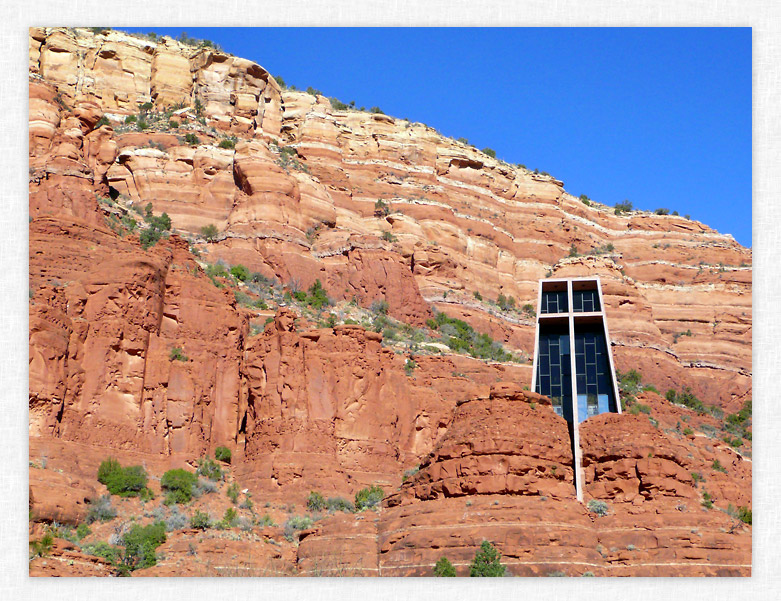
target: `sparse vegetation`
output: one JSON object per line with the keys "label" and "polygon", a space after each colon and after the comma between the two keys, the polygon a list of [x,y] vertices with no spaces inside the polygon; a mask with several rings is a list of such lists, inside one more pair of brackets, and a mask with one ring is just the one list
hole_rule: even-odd
{"label": "sparse vegetation", "polygon": [[98,521],[103,522],[109,521],[113,519],[117,516],[117,510],[112,506],[110,495],[104,495],[96,499],[90,500],[90,507],[87,514],[86,519],[87,524],[91,524]]}
{"label": "sparse vegetation", "polygon": [[213,481],[220,481],[223,477],[223,472],[219,465],[213,460],[207,456],[199,459],[198,466],[196,473],[198,475]]}
{"label": "sparse vegetation", "polygon": [[240,490],[238,483],[234,482],[228,486],[226,490],[226,494],[233,504],[237,504]]}
{"label": "sparse vegetation", "polygon": [[383,199],[379,199],[375,202],[374,217],[385,217],[390,214],[390,207]]}
{"label": "sparse vegetation", "polygon": [[488,147],[481,149],[481,153],[485,154],[490,157],[495,159],[496,157],[496,151]]}
{"label": "sparse vegetation", "polygon": [[169,353],[169,360],[173,361],[175,360],[183,362],[189,361],[188,357],[183,354],[183,350],[179,347],[173,347]]}
{"label": "sparse vegetation", "polygon": [[462,320],[448,317],[445,313],[439,312],[436,317],[427,321],[428,327],[439,332],[443,341],[448,347],[457,352],[464,352],[476,358],[498,361],[510,361],[517,360],[514,355],[504,350],[501,344],[497,343],[487,334],[478,334],[472,327]]}

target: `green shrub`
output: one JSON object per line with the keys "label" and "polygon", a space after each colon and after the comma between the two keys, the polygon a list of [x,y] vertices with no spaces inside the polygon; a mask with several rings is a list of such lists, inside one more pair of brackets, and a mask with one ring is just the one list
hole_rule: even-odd
{"label": "green shrub", "polygon": [[582,203],[587,206],[591,206],[591,201],[587,195],[583,194],[581,194],[579,198]]}
{"label": "green shrub", "polygon": [[388,204],[382,199],[378,199],[375,203],[375,208],[374,213],[375,217],[384,217],[390,214],[390,208]]}
{"label": "green shrub", "polygon": [[235,527],[238,521],[238,515],[237,510],[231,507],[226,509],[223,517],[222,521],[226,526],[230,528]]}
{"label": "green shrub", "polygon": [[374,114],[384,114],[384,113],[381,108],[377,106],[374,106],[370,108],[370,112]]}
{"label": "green shrub", "polygon": [[139,119],[137,122],[137,126],[140,131],[143,131],[149,128],[149,126],[148,122],[143,119]]}
{"label": "green shrub", "polygon": [[481,152],[492,158],[496,159],[496,151],[488,147],[487,147],[483,149],[482,148]]}
{"label": "green shrub", "polygon": [[211,527],[211,523],[210,518],[208,514],[200,510],[196,510],[190,520],[190,524],[191,528],[205,530]]}
{"label": "green shrub", "polygon": [[100,557],[115,565],[119,563],[122,557],[121,550],[117,547],[111,545],[103,541],[97,541],[99,542],[87,543],[82,547],[82,551],[87,554]]}
{"label": "green shrub", "polygon": [[470,567],[470,577],[499,577],[504,576],[506,569],[500,562],[501,555],[490,542],[484,540],[481,544],[480,550],[477,551],[474,559]]}
{"label": "green shrub", "polygon": [[213,223],[208,225],[204,226],[200,229],[201,234],[206,240],[210,241],[214,241],[219,232],[217,227]]}
{"label": "green shrub", "polygon": [[743,522],[750,525],[752,524],[752,511],[749,507],[738,507],[738,513],[737,517]]}
{"label": "green shrub", "polygon": [[476,358],[499,361],[509,361],[514,359],[513,355],[503,349],[502,345],[496,342],[487,334],[478,334],[472,327],[462,320],[450,318],[444,313],[439,312],[434,319],[430,319],[426,322],[429,328],[439,331],[445,344],[451,349],[456,352],[466,353]]}
{"label": "green shrub", "polygon": [[189,360],[188,357],[183,354],[183,350],[178,347],[173,347],[169,353],[169,360],[173,361],[176,360],[183,362],[187,362]]}
{"label": "green shrub", "polygon": [[168,124],[169,128],[173,129],[177,129],[179,126],[179,122],[173,119],[169,119]]}
{"label": "green shrub", "polygon": [[285,81],[281,76],[278,75],[273,77],[281,89],[283,89],[287,88],[286,82]]}
{"label": "green shrub", "polygon": [[712,469],[723,473],[727,473],[727,469],[723,466],[721,464],[719,460],[715,458],[712,464]]}
{"label": "green shrub", "polygon": [[313,520],[308,516],[304,516],[292,515],[285,523],[283,529],[283,533],[286,540],[290,541],[294,540],[294,536],[298,531],[310,528],[313,524]]}
{"label": "green shrub", "polygon": [[456,571],[454,567],[450,561],[443,555],[437,562],[434,567],[433,572],[434,576],[439,577],[456,577]]}
{"label": "green shrub", "polygon": [[697,472],[692,472],[691,476],[693,481],[696,486],[699,482],[704,481],[704,479],[701,473]]}
{"label": "green shrub", "polygon": [[360,511],[364,509],[373,507],[382,501],[384,496],[384,492],[382,488],[373,484],[371,487],[362,489],[355,495],[355,505],[356,511]]}
{"label": "green shrub", "polygon": [[227,463],[231,463],[231,450],[224,446],[219,446],[215,451],[215,457],[218,461],[222,461]]}
{"label": "green shrub", "polygon": [[219,144],[218,143],[219,148],[226,149],[234,149],[235,147],[235,141],[230,139],[225,139],[221,140]]}
{"label": "green shrub", "polygon": [[136,115],[127,115],[125,119],[125,124],[129,124],[136,123],[137,119]]}
{"label": "green shrub", "polygon": [[200,144],[200,140],[199,139],[195,134],[191,133],[187,133],[184,138],[186,143],[192,146],[196,146]]}
{"label": "green shrub", "polygon": [[158,522],[144,526],[136,524],[122,537],[125,548],[124,556],[122,561],[123,567],[131,571],[139,569],[150,567],[156,564],[156,548],[166,541],[166,527],[164,522]]}
{"label": "green shrub", "polygon": [[350,106],[333,97],[329,99],[331,105],[334,110],[342,111],[349,110]]}
{"label": "green shrub", "polygon": [[394,242],[398,240],[397,239],[390,231],[385,231],[382,236],[383,240],[390,242]]}
{"label": "green shrub", "polygon": [[109,458],[100,464],[98,472],[98,481],[105,485],[111,494],[115,494],[121,496],[138,496],[146,488],[147,480],[147,475],[142,466],[131,466],[124,468],[121,467],[118,461],[112,458]]}
{"label": "green shrub", "polygon": [[620,215],[627,212],[631,212],[633,209],[633,205],[629,200],[625,200],[622,202],[615,204],[615,211],[614,211],[616,215]]}
{"label": "green shrub", "polygon": [[326,507],[328,511],[342,511],[346,513],[352,513],[355,511],[355,507],[353,503],[348,500],[341,497],[332,497],[327,499],[326,503]]}
{"label": "green shrub", "polygon": [[33,557],[39,556],[44,557],[50,553],[53,547],[54,540],[52,534],[47,532],[42,538],[36,541],[30,541],[29,546]]}
{"label": "green shrub", "polygon": [[321,511],[327,507],[327,504],[325,499],[321,493],[315,491],[311,491],[307,501],[307,509],[311,511]]}
{"label": "green shrub", "polygon": [[223,472],[219,465],[213,460],[209,456],[199,459],[198,467],[196,471],[197,475],[203,476],[213,481],[217,481],[223,478]]}
{"label": "green shrub", "polygon": [[193,489],[197,482],[197,476],[194,474],[182,468],[168,470],[161,479],[161,487],[167,491],[165,502],[166,504],[179,503],[187,503],[192,499],[193,493]]}
{"label": "green shrub", "polygon": [[262,527],[271,527],[276,526],[276,524],[269,514],[265,514],[257,520],[257,524]]}
{"label": "green shrub", "polygon": [[101,127],[106,125],[110,125],[110,123],[108,119],[104,114],[97,122],[95,126],[95,130]]}
{"label": "green shrub", "polygon": [[244,282],[250,277],[250,272],[244,265],[238,264],[230,267],[230,274],[239,281]]}
{"label": "green shrub", "polygon": [[587,507],[588,507],[589,512],[594,513],[599,516],[606,516],[608,513],[608,506],[606,502],[592,499],[588,503]]}
{"label": "green shrub", "polygon": [[414,370],[414,369],[418,367],[418,365],[415,361],[411,359],[407,359],[404,366],[404,369],[407,376],[411,376]]}
{"label": "green shrub", "polygon": [[76,529],[76,534],[78,539],[80,540],[91,534],[91,530],[86,523],[80,523]]}
{"label": "green shrub", "polygon": [[683,431],[683,435],[685,436],[689,436],[694,434],[694,431],[689,427],[685,427]]}
{"label": "green shrub", "polygon": [[237,503],[240,490],[238,483],[234,482],[228,486],[226,490],[226,494],[233,504]]}

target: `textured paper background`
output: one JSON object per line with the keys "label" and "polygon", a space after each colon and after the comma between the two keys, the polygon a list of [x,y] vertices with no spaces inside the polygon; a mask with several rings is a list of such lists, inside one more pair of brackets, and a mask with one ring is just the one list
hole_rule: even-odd
{"label": "textured paper background", "polygon": [[[334,0],[248,2],[200,0],[173,3],[161,1],[37,1],[30,6],[1,0],[3,24],[0,40],[0,131],[4,147],[0,185],[0,270],[2,274],[0,325],[3,343],[0,364],[0,458],[0,599],[165,600],[184,598],[342,600],[376,601],[403,598],[445,599],[449,601],[502,598],[600,599],[630,595],[633,600],[759,599],[781,599],[779,504],[781,485],[777,472],[781,418],[778,397],[771,389],[781,377],[781,359],[771,343],[781,335],[779,268],[781,242],[781,3],[777,0],[721,1],[694,0],[508,1],[465,0],[341,2]],[[30,579],[27,575],[27,326],[27,248],[27,96],[28,26],[75,26],[305,26],[751,26],[753,30],[754,103],[753,126],[754,176],[753,230],[754,261],[754,406],[753,577],[749,579],[589,579],[559,578],[481,580],[409,579]],[[517,57],[496,56],[510,68]],[[669,177],[686,177],[685,173],[669,173]],[[734,206],[737,212],[751,207]]]}

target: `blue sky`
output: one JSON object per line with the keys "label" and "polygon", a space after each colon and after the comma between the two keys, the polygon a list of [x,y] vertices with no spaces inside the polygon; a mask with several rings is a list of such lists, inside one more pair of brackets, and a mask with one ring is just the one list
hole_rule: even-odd
{"label": "blue sky", "polygon": [[[667,208],[701,221],[751,247],[751,28],[433,28],[186,28],[189,36],[214,41],[227,51],[254,61],[302,90],[310,86],[357,106],[379,106],[387,114],[428,124],[448,136],[464,137],[479,148],[492,147],[501,159],[546,171],[564,182],[566,190],[611,205],[627,199],[640,209]],[[178,36],[183,28],[129,28],[136,31]]]}

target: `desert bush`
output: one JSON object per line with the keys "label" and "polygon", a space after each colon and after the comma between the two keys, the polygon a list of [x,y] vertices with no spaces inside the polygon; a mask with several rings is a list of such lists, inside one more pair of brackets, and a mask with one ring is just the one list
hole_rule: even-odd
{"label": "desert bush", "polygon": [[193,493],[193,489],[197,482],[197,476],[194,474],[182,468],[168,470],[161,479],[161,487],[167,491],[165,502],[168,505],[175,503],[187,503],[192,499]]}
{"label": "desert bush", "polygon": [[587,507],[590,512],[595,514],[599,516],[606,516],[608,513],[608,506],[606,502],[592,499],[588,502]]}
{"label": "desert bush", "polygon": [[504,576],[506,568],[500,562],[501,555],[490,542],[484,540],[481,544],[480,550],[477,551],[474,559],[470,567],[470,577],[499,577]]}
{"label": "desert bush", "polygon": [[225,510],[223,517],[222,522],[226,527],[231,528],[236,526],[238,521],[238,514],[235,508],[230,507]]}
{"label": "desert bush", "polygon": [[265,514],[261,517],[257,519],[257,524],[262,527],[271,527],[276,526],[276,524],[269,514]]}
{"label": "desert bush", "polygon": [[120,496],[138,496],[146,488],[147,480],[147,475],[142,466],[131,466],[123,468],[115,458],[109,458],[100,463],[97,477],[98,481],[105,485],[111,494],[116,494]]}
{"label": "desert bush", "polygon": [[230,274],[235,278],[241,282],[245,282],[249,279],[250,271],[244,265],[238,264],[230,268]]}
{"label": "desert bush", "polygon": [[117,564],[121,558],[121,550],[117,547],[111,545],[104,541],[97,541],[99,542],[87,543],[82,547],[82,551],[87,554],[103,558],[112,564]]}
{"label": "desert bush", "polygon": [[127,115],[125,119],[125,124],[129,124],[136,123],[137,119],[136,115]]}
{"label": "desert bush", "polygon": [[231,139],[223,139],[218,144],[219,148],[226,149],[234,149],[235,147],[235,141]]}
{"label": "desert bush", "polygon": [[355,494],[355,509],[358,511],[376,506],[377,504],[381,502],[384,496],[384,492],[382,488],[373,484],[371,487],[362,489]]}
{"label": "desert bush", "polygon": [[288,518],[284,525],[283,530],[285,539],[292,542],[297,532],[303,530],[310,528],[313,524],[313,520],[308,516],[293,515]]}
{"label": "desert bush", "polygon": [[190,524],[191,528],[204,530],[208,529],[211,525],[211,521],[208,514],[200,510],[196,510],[190,520]]}
{"label": "desert bush", "polygon": [[162,522],[158,522],[145,526],[136,524],[122,537],[125,550],[122,561],[122,567],[131,571],[156,565],[156,548],[166,541],[166,525]]}
{"label": "desert bush", "polygon": [[456,577],[456,572],[455,568],[449,560],[443,555],[437,562],[434,567],[433,572],[434,576],[439,577]]}
{"label": "desert bush", "polygon": [[348,500],[341,497],[332,497],[327,499],[326,503],[326,507],[328,511],[342,511],[347,513],[351,513],[355,511],[355,507],[353,503]]}
{"label": "desert bush", "polygon": [[171,509],[169,516],[165,520],[165,527],[166,531],[170,531],[182,529],[186,527],[188,523],[187,516],[179,510],[178,506],[174,505]]}
{"label": "desert bush", "polygon": [[240,490],[238,483],[234,482],[227,487],[226,494],[233,504],[237,503]]}
{"label": "desert bush", "polygon": [[91,530],[86,523],[80,523],[76,529],[76,537],[80,540],[91,534]]}
{"label": "desert bush", "polygon": [[169,353],[169,360],[173,361],[176,360],[183,362],[187,362],[189,360],[187,356],[183,354],[183,350],[179,347],[173,347]]}
{"label": "desert bush", "polygon": [[212,494],[217,491],[217,487],[216,483],[210,480],[203,480],[199,479],[196,484],[193,490],[193,497],[199,497],[205,494]]}
{"label": "desert bush", "polygon": [[52,534],[47,532],[47,533],[43,535],[41,539],[33,541],[29,543],[31,557],[44,557],[50,553],[53,547],[54,538]]}
{"label": "desert bush", "polygon": [[614,211],[616,215],[620,215],[627,212],[631,212],[633,209],[633,204],[627,200],[622,201],[624,202],[616,203]]}
{"label": "desert bush", "polygon": [[492,158],[496,159],[496,151],[488,147],[487,147],[483,149],[482,148],[481,152]]}
{"label": "desert bush", "polygon": [[445,313],[439,312],[434,319],[430,319],[426,322],[429,328],[440,331],[443,342],[454,351],[466,353],[476,358],[499,361],[509,361],[514,359],[513,355],[503,349],[502,345],[496,342],[487,334],[479,334],[468,324],[461,320],[448,317]]}
{"label": "desert bush", "polygon": [[203,226],[200,230],[201,235],[208,241],[213,241],[219,233],[218,228],[213,224],[208,224],[210,225]]}
{"label": "desert bush", "polygon": [[196,474],[207,478],[210,480],[217,481],[223,478],[223,472],[219,465],[213,460],[209,456],[199,459],[198,466]]}
{"label": "desert bush", "polygon": [[190,132],[189,132],[185,135],[184,139],[186,143],[192,146],[196,146],[200,144],[200,141],[198,137],[194,134]]}
{"label": "desert bush", "polygon": [[321,493],[315,491],[311,491],[309,495],[307,502],[307,509],[311,511],[321,511],[327,507],[327,504],[325,499]]}
{"label": "desert bush", "polygon": [[228,463],[232,462],[231,461],[231,450],[224,446],[218,446],[215,451],[215,459]]}

